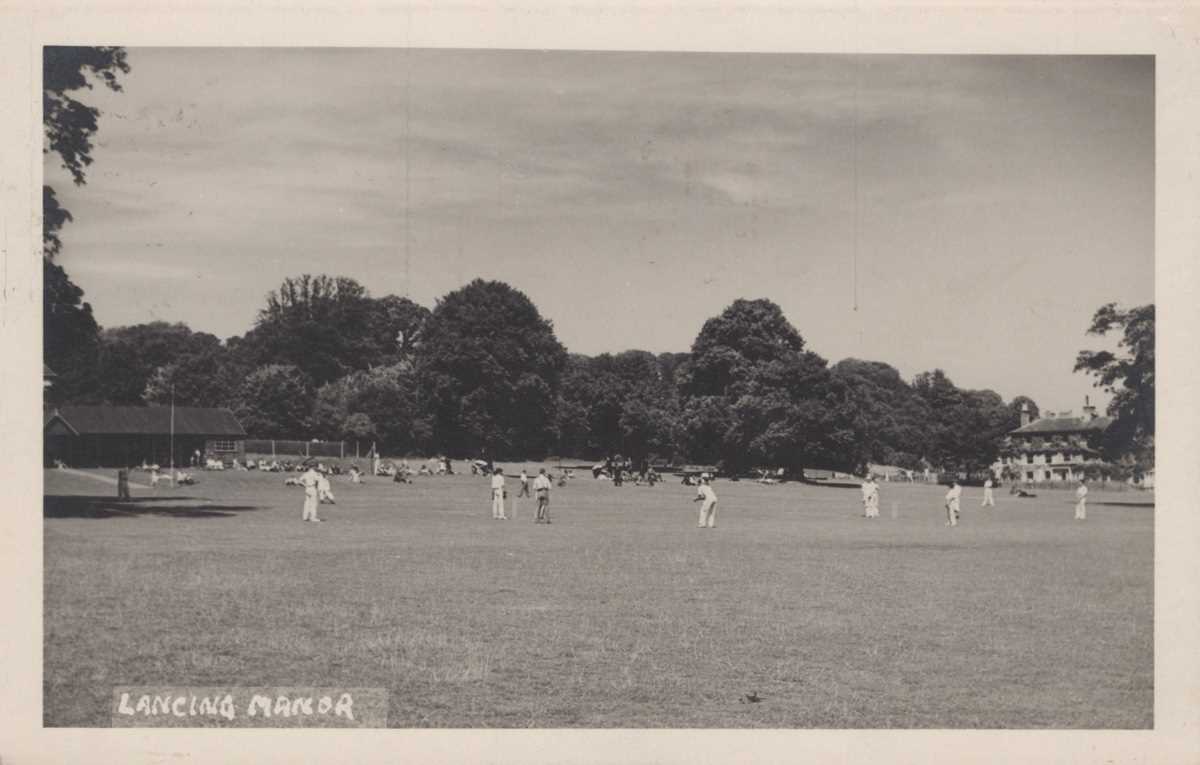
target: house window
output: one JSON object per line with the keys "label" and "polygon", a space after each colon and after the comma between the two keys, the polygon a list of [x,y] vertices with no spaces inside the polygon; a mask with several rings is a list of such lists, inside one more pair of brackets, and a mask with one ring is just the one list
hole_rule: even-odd
{"label": "house window", "polygon": [[228,452],[237,452],[237,441],[215,440],[208,441],[208,447],[211,451],[219,453]]}

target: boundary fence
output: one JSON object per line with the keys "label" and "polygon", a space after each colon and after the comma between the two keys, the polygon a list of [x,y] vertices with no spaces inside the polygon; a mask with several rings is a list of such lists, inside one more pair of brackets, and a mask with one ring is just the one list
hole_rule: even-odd
{"label": "boundary fence", "polygon": [[345,441],[313,441],[270,439],[246,439],[245,444],[245,452],[249,454],[256,454],[278,456],[323,457],[331,457],[344,458],[348,455],[353,457],[355,452],[352,444],[348,446]]}

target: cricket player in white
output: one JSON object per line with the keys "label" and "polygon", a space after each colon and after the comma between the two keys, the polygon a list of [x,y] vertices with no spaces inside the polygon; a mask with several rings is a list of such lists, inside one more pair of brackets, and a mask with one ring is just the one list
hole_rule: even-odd
{"label": "cricket player in white", "polygon": [[693,501],[701,501],[702,503],[699,513],[699,528],[715,528],[717,497],[710,485],[708,478],[702,478],[699,486],[697,495]]}
{"label": "cricket player in white", "polygon": [[300,479],[305,494],[302,521],[322,522],[317,516],[319,475],[315,469],[310,466]]}
{"label": "cricket player in white", "polygon": [[864,509],[864,515],[868,518],[875,518],[879,517],[879,489],[873,475],[869,474],[866,480],[861,487],[863,497]]}
{"label": "cricket player in white", "polygon": [[984,484],[984,495],[981,507],[995,507],[995,503],[993,489],[993,482],[989,477]]}
{"label": "cricket player in white", "polygon": [[318,499],[319,503],[337,504],[332,491],[330,482],[327,476],[323,473],[318,472]]}
{"label": "cricket player in white", "polygon": [[952,527],[957,526],[959,514],[959,504],[962,491],[956,479],[945,496],[945,504],[948,516],[947,525]]}
{"label": "cricket player in white", "polygon": [[505,479],[501,468],[496,466],[491,480],[492,502],[492,515],[493,519],[507,520],[504,507],[505,491]]}
{"label": "cricket player in white", "polygon": [[551,523],[549,515],[549,502],[552,483],[544,468],[540,470],[538,477],[534,478],[533,486],[537,501],[537,510],[535,522],[539,523],[544,522],[548,524]]}
{"label": "cricket player in white", "polygon": [[1086,498],[1088,493],[1088,489],[1084,479],[1080,479],[1078,487],[1075,493],[1076,501],[1074,520],[1086,520]]}

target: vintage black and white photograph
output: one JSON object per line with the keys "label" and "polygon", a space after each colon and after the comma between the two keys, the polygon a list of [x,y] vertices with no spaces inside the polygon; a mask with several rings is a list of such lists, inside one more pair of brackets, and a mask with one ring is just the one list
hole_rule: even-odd
{"label": "vintage black and white photograph", "polygon": [[1153,55],[954,55],[373,47],[152,47],[42,46],[42,720],[45,728],[230,727],[769,729],[1153,729],[1155,722],[1155,297],[1156,61]]}

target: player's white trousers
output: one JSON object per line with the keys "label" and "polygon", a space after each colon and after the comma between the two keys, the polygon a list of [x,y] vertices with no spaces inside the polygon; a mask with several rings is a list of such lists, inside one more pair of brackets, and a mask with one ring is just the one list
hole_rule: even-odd
{"label": "player's white trousers", "polygon": [[982,507],[995,507],[995,502],[993,493],[993,489],[985,489],[983,498]]}
{"label": "player's white trousers", "polygon": [[705,500],[702,504],[699,514],[699,527],[715,527],[716,519],[716,502],[711,500]]}
{"label": "player's white trousers", "polygon": [[1086,520],[1086,500],[1080,500],[1075,507],[1075,511],[1074,518],[1078,520]]}
{"label": "player's white trousers", "polygon": [[306,490],[303,511],[302,520],[306,521],[315,520],[317,516],[318,496],[316,490]]}
{"label": "player's white trousers", "polygon": [[504,500],[502,492],[497,490],[493,492],[492,509],[492,517],[495,519],[505,519],[505,515]]}

